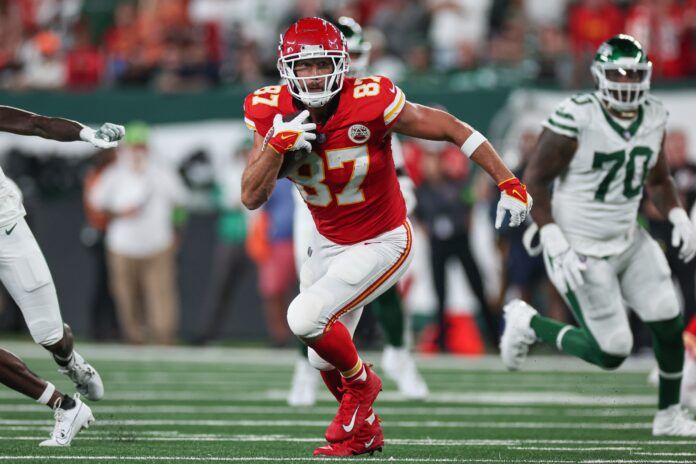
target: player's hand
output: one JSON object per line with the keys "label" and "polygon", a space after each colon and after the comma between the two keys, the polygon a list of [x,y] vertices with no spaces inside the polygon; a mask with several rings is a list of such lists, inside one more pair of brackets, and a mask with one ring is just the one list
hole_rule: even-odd
{"label": "player's hand", "polygon": [[544,250],[545,257],[548,261],[551,275],[549,276],[560,291],[575,290],[584,283],[584,278],[582,272],[586,270],[586,265],[571,247],[560,228],[554,223],[548,223],[540,229],[540,240]]}
{"label": "player's hand", "polygon": [[104,123],[98,130],[94,130],[88,127],[85,127],[81,130],[80,135],[81,140],[91,143],[96,147],[102,149],[113,148],[117,146],[119,141],[125,136],[125,128],[122,126],[110,123]]}
{"label": "player's hand", "polygon": [[495,228],[499,229],[502,225],[507,211],[510,213],[509,225],[512,227],[518,227],[524,222],[531,209],[533,202],[532,197],[527,193],[525,185],[520,183],[519,179],[514,177],[503,182],[498,185],[501,195],[497,207],[495,223]]}
{"label": "player's hand", "polygon": [[305,110],[290,121],[283,121],[282,114],[277,114],[274,118],[270,136],[267,143],[273,150],[282,155],[289,151],[300,150],[312,151],[312,146],[310,142],[316,139],[316,134],[312,133],[316,128],[316,124],[305,122],[309,115],[309,111]]}
{"label": "player's hand", "polygon": [[692,260],[696,254],[696,228],[689,218],[685,210],[681,208],[673,208],[668,215],[669,221],[673,224],[672,237],[672,247],[679,247],[679,251],[678,255],[680,260],[684,262],[688,262]]}

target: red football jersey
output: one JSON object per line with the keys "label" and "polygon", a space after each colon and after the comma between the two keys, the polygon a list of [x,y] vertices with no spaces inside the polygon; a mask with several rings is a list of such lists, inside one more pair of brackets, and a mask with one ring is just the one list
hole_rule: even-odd
{"label": "red football jersey", "polygon": [[[375,76],[362,78],[345,78],[342,90],[335,98],[340,98],[336,111],[325,124],[316,126],[317,140],[312,142],[313,151],[296,171],[288,177],[296,184],[311,212],[318,230],[323,236],[338,244],[352,244],[375,237],[401,225],[406,217],[406,208],[399,186],[392,156],[390,130],[398,118],[406,102],[403,92],[386,77]],[[247,96],[244,105],[245,123],[263,137],[271,127],[274,116],[279,113],[285,115],[300,111],[285,85],[263,87]]]}

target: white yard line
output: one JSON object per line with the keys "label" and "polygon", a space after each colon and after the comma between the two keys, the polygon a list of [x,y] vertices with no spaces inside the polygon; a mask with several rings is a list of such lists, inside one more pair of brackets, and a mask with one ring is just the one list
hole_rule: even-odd
{"label": "white yard line", "polygon": [[[102,461],[106,460],[127,461],[147,461],[222,462],[348,462],[343,458],[319,457],[288,457],[266,456],[225,457],[175,456],[107,456],[51,455],[23,456],[10,456],[0,455],[0,460],[41,461]],[[477,459],[443,458],[382,457],[378,455],[367,457],[351,457],[349,462],[381,462],[448,463],[452,462],[461,463],[499,463],[503,464],[512,463],[563,464],[575,463],[584,464],[679,464],[691,462],[683,460],[662,460],[622,459],[618,460],[600,459],[581,460],[537,459]]]}
{"label": "white yard line", "polygon": [[[292,366],[297,358],[296,349],[273,350],[268,349],[210,347],[190,347],[132,346],[112,344],[98,344],[80,343],[79,351],[90,360],[169,363],[184,362],[199,364],[218,363],[228,365],[273,366]],[[487,355],[476,357],[430,356],[420,356],[416,355],[416,359],[430,370],[439,369],[451,369],[497,371],[506,371],[498,355]],[[525,364],[525,372],[600,372],[597,368],[572,357],[557,355],[539,355],[530,357]],[[3,342],[3,347],[26,359],[46,359],[46,351],[34,344],[26,342]],[[617,372],[649,372],[654,364],[653,357],[630,357]],[[365,359],[381,359],[381,352],[361,352]]]}
{"label": "white yard line", "polygon": [[[587,423],[565,422],[517,422],[502,421],[496,422],[474,421],[467,422],[461,421],[389,421],[384,424],[390,428],[471,428],[518,429],[572,429],[595,430],[643,430],[652,428],[651,422],[639,423]],[[134,427],[167,426],[244,427],[325,427],[327,424],[326,420],[149,420],[126,419],[128,420],[100,420],[98,423],[104,426],[130,426]],[[29,425],[46,425],[46,420],[8,419],[0,419],[0,425],[16,426]]]}
{"label": "white yard line", "polygon": [[[497,392],[493,391],[479,392],[442,391],[430,393],[427,403],[463,403],[501,405],[535,405],[594,406],[652,406],[656,404],[656,394],[636,395],[614,395],[580,394],[561,391],[533,392]],[[286,401],[288,391],[271,389],[252,393],[228,393],[220,397],[216,392],[184,391],[123,391],[117,392],[109,391],[107,386],[105,400],[132,401],[215,401],[219,404],[225,402],[266,401],[271,400]],[[397,392],[387,391],[380,394],[378,401],[382,403],[387,402],[403,402],[405,398]],[[22,398],[20,394],[4,389],[0,389],[0,399],[15,399]],[[322,393],[321,399],[330,400],[328,393]]]}
{"label": "white yard line", "polygon": [[[387,445],[413,446],[433,446],[486,447],[500,447],[504,446],[509,448],[549,450],[562,449],[574,450],[595,448],[625,450],[632,450],[637,454],[646,447],[653,446],[693,446],[694,442],[690,440],[678,440],[674,441],[660,440],[581,440],[494,439],[387,439]],[[324,441],[320,438],[314,438],[292,437],[284,435],[227,435],[205,434],[181,434],[177,432],[153,431],[145,431],[127,435],[104,432],[97,432],[90,430],[80,434],[77,440],[102,441],[119,441],[186,442],[202,441],[209,442],[276,442],[299,443],[320,443]],[[29,441],[39,441],[44,439],[45,435],[0,437],[0,440],[10,441],[14,440]],[[533,445],[567,445],[562,447],[544,447],[532,448]],[[37,430],[41,427],[26,427],[26,429]],[[642,451],[651,455],[656,453]]]}
{"label": "white yard line", "polygon": [[[547,415],[557,417],[652,417],[655,412],[655,408],[595,409],[569,409],[559,410],[554,408],[540,407],[511,408],[503,407],[400,407],[379,406],[379,413],[383,415],[434,416],[541,416]],[[316,406],[303,408],[284,406],[194,406],[172,405],[137,405],[107,406],[95,405],[93,409],[98,414],[122,414],[131,415],[154,414],[212,414],[216,415],[233,414],[302,415],[317,415],[334,414],[337,406]],[[35,404],[0,404],[0,412],[16,412],[46,414],[48,409],[44,406]]]}

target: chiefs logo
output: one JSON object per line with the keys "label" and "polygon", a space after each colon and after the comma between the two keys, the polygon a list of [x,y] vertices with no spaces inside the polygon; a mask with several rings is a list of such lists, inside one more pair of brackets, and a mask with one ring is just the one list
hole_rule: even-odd
{"label": "chiefs logo", "polygon": [[349,139],[355,143],[359,144],[363,144],[369,140],[371,133],[369,129],[365,125],[359,124],[353,124],[348,130],[348,135]]}

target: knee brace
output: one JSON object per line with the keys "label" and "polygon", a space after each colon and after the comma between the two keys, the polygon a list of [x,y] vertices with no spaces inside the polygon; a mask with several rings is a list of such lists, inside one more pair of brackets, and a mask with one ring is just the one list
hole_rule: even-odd
{"label": "knee brace", "polygon": [[335,367],[326,361],[322,358],[310,347],[308,350],[308,360],[311,366],[318,370],[323,371],[329,371],[335,369]]}
{"label": "knee brace", "polygon": [[310,339],[318,337],[323,333],[324,327],[320,320],[321,313],[324,307],[324,303],[320,297],[312,293],[306,292],[301,292],[291,303],[288,308],[287,317],[288,325],[294,335],[302,339]]}

